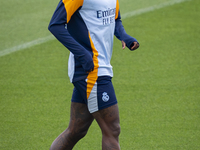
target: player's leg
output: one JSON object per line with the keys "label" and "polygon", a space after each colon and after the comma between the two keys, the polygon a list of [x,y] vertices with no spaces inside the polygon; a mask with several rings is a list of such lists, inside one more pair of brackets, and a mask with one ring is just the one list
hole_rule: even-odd
{"label": "player's leg", "polygon": [[119,118],[119,114],[118,105],[116,104],[114,105],[109,107],[98,111],[98,112],[93,113],[93,115],[100,127],[102,132],[102,150],[120,150],[119,139],[120,129]]}
{"label": "player's leg", "polygon": [[90,126],[94,119],[92,115],[89,112],[86,104],[73,102],[72,101],[71,106],[70,120],[68,128],[62,133],[58,136],[52,144],[50,150],[71,150],[78,141],[85,136]]}
{"label": "player's leg", "polygon": [[[119,113],[116,96],[115,93],[114,88],[111,81],[111,77],[106,76],[102,76],[97,79],[96,83],[93,88],[93,89],[90,94],[91,97],[89,97],[88,102],[89,109],[95,119],[99,125],[101,129],[102,133],[102,149],[105,150],[109,149],[110,150],[118,150],[120,149],[118,137],[119,137],[120,131],[119,117]],[[97,105],[93,105],[96,100]],[[98,107],[97,111],[92,111],[97,109]],[[92,103],[89,102],[92,101]]]}

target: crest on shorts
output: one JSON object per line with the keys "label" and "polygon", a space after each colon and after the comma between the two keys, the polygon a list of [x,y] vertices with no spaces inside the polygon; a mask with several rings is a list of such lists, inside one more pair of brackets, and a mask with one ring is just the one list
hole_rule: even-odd
{"label": "crest on shorts", "polygon": [[102,98],[103,101],[105,102],[109,101],[109,95],[105,92],[101,95],[103,95]]}

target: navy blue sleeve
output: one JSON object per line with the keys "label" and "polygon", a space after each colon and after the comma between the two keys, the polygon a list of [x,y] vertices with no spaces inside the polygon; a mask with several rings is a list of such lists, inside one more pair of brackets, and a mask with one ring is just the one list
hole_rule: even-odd
{"label": "navy blue sleeve", "polygon": [[134,42],[138,42],[136,39],[127,34],[122,24],[120,13],[120,11],[118,17],[115,21],[115,31],[114,33],[117,38],[122,41],[123,40],[126,44],[126,46],[130,49],[131,49],[133,41]]}
{"label": "navy blue sleeve", "polygon": [[65,8],[63,3],[60,1],[53,15],[49,25],[48,28],[51,33],[66,47],[69,51],[73,53],[75,58],[82,64],[83,69],[87,72],[93,69],[94,67],[93,61],[91,53],[90,53],[71,36],[67,29],[67,23],[66,25],[67,20],[67,16]]}

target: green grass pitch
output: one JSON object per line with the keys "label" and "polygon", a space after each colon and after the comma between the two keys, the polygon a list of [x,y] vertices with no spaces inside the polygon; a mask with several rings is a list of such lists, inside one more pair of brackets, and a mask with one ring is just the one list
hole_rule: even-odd
{"label": "green grass pitch", "polygon": [[[140,48],[132,53],[129,49],[122,50],[120,41],[115,38],[113,49],[112,63],[114,72],[113,82],[118,100],[120,115],[121,132],[120,137],[121,150],[200,150],[200,144],[200,41],[200,11],[200,0],[191,0],[165,7],[160,9],[123,19],[123,25],[128,33],[138,39],[140,43]],[[70,101],[73,87],[68,78],[67,72],[68,50],[63,47],[58,41],[54,40],[37,45],[4,56],[0,56],[0,150],[48,150],[52,142],[68,125],[69,117]],[[59,1],[35,0],[24,1],[20,0],[9,0],[1,2],[0,9],[0,52],[6,49],[50,35],[47,29],[48,24],[58,2]],[[94,121],[87,135],[75,146],[74,150],[101,150],[101,132],[96,122]],[[119,0],[122,15],[135,10],[147,8],[156,5],[175,0]]]}

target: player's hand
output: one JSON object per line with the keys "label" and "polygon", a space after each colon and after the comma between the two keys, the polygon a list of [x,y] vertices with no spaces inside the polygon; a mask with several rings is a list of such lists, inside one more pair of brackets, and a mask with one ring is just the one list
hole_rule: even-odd
{"label": "player's hand", "polygon": [[121,43],[122,41],[122,48],[125,49],[126,45],[126,44],[122,39]]}
{"label": "player's hand", "polygon": [[[135,50],[139,47],[139,43],[137,42],[133,42],[131,45],[130,49],[131,51]],[[122,48],[125,49],[126,45],[126,44],[122,39],[121,43],[122,41]]]}
{"label": "player's hand", "polygon": [[90,69],[92,70],[87,71],[88,74],[94,70],[94,68]]}
{"label": "player's hand", "polygon": [[131,51],[135,50],[139,47],[139,43],[137,42],[133,42],[131,45],[130,49]]}
{"label": "player's hand", "polygon": [[94,63],[92,57],[88,57],[90,56],[89,54],[87,58],[86,56],[86,59],[81,62],[82,64],[82,66],[85,72],[88,73],[92,72],[94,69]]}

